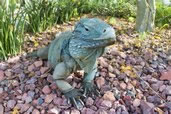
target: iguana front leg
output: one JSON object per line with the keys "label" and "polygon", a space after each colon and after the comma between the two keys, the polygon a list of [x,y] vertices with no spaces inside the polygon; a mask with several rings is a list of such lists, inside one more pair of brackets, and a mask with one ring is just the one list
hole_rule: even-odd
{"label": "iguana front leg", "polygon": [[92,71],[88,73],[85,73],[84,75],[83,84],[83,88],[84,92],[83,96],[89,96],[90,95],[92,97],[96,97],[93,95],[99,96],[100,94],[100,93],[97,87],[93,82],[94,79],[97,72],[97,64],[95,64]]}
{"label": "iguana front leg", "polygon": [[72,104],[78,109],[82,108],[84,105],[84,104],[80,98],[82,97],[82,94],[80,90],[76,89],[75,89],[67,82],[64,80],[72,73],[72,69],[71,68],[73,64],[71,62],[70,66],[71,65],[70,67],[63,62],[62,62],[58,64],[55,68],[53,75],[53,79],[54,79],[56,83],[58,88],[63,92],[68,101]]}
{"label": "iguana front leg", "polygon": [[43,59],[48,59],[48,57],[49,45],[43,48],[38,49],[37,51],[33,51],[33,52],[27,54],[26,57],[39,57]]}

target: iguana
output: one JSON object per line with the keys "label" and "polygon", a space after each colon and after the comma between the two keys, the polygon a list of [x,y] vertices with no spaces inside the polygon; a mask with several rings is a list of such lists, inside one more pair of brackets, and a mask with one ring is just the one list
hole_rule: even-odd
{"label": "iguana", "polygon": [[[103,21],[97,18],[82,18],[75,26],[73,31],[69,31],[63,32],[59,35],[57,35],[53,41],[46,47],[38,50],[28,54],[27,57],[39,57],[43,59],[48,59],[48,61],[54,70],[53,74],[53,78],[56,83],[58,88],[62,91],[65,96],[70,102],[72,104],[77,108],[79,109],[80,107],[84,106],[84,102],[80,99],[87,96],[90,96],[99,95],[99,91],[93,82],[93,80],[95,77],[97,70],[97,64],[96,59],[101,56],[104,52],[105,51],[105,47],[113,44],[116,40],[115,31],[112,27]],[[78,70],[84,70],[84,76],[82,84],[82,90],[73,88],[65,79],[72,73],[77,71]]]}

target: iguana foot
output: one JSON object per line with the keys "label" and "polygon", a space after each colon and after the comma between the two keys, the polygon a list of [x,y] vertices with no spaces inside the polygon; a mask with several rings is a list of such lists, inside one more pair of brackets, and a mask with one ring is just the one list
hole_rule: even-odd
{"label": "iguana foot", "polygon": [[73,107],[77,107],[75,108],[79,109],[83,108],[84,104],[82,100],[81,101],[81,97],[83,97],[83,96],[80,90],[76,89],[72,89],[71,91],[65,92],[64,93],[64,94],[67,99],[69,103],[70,104],[75,106]]}
{"label": "iguana foot", "polygon": [[100,96],[100,93],[98,87],[94,84],[90,82],[83,82],[83,92],[84,90],[83,96],[88,97],[89,96],[95,98],[95,96]]}

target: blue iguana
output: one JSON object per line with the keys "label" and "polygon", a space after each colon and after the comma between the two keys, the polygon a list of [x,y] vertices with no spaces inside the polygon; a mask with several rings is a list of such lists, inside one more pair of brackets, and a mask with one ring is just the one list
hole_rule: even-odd
{"label": "blue iguana", "polygon": [[[102,55],[104,53],[105,47],[110,45],[114,43],[116,39],[115,32],[115,30],[109,25],[103,21],[97,18],[82,18],[75,26],[74,30],[73,31],[69,31],[63,32],[54,39],[47,47],[39,49],[39,50],[28,54],[28,57],[39,57],[43,59],[47,59],[50,64],[54,70],[53,74],[53,78],[56,83],[58,88],[62,91],[65,96],[70,102],[72,104],[77,108],[81,108],[84,104],[81,98],[86,96],[90,96],[99,95],[99,91],[93,82],[93,80],[95,77],[97,70],[97,66],[96,59]],[[77,71],[78,70],[84,70],[84,76],[82,86],[83,91],[80,90],[82,89],[76,89],[71,86],[65,79],[72,73]]]}

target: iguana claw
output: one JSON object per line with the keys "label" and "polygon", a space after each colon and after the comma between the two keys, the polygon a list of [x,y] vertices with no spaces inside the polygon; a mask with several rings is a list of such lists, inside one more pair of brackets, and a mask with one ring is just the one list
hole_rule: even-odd
{"label": "iguana claw", "polygon": [[90,82],[83,82],[83,92],[84,90],[83,96],[89,96],[95,98],[95,96],[100,96],[100,94],[99,90],[96,85]]}
{"label": "iguana claw", "polygon": [[83,108],[84,104],[82,100],[81,99],[83,96],[80,90],[76,89],[75,89],[70,90],[72,91],[64,92],[64,94],[68,101],[68,104],[70,104],[74,106],[75,108],[79,109]]}

